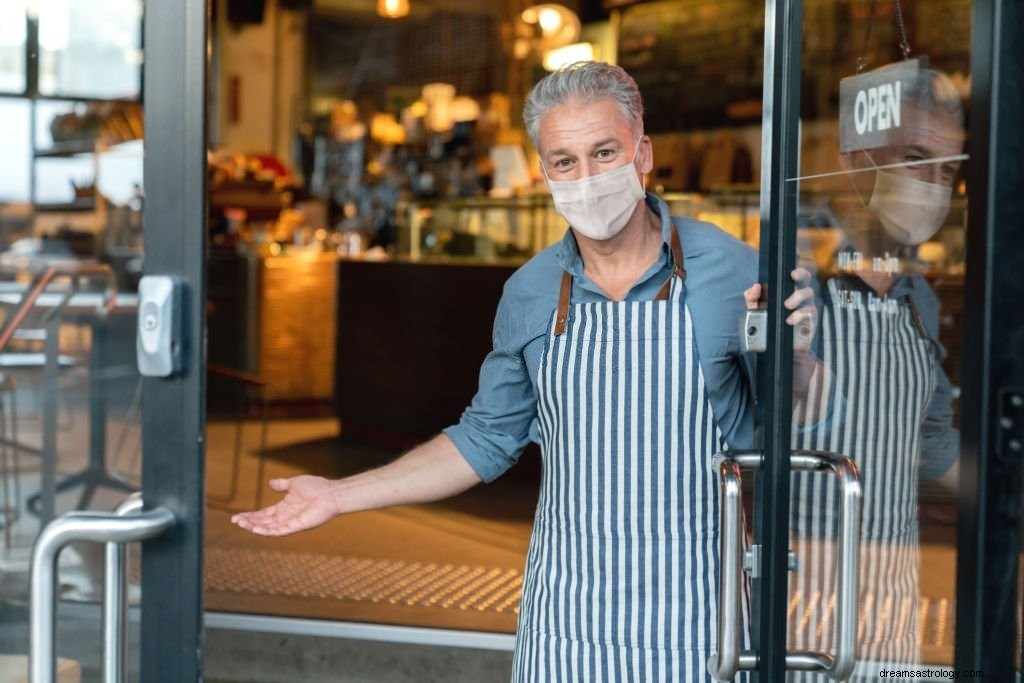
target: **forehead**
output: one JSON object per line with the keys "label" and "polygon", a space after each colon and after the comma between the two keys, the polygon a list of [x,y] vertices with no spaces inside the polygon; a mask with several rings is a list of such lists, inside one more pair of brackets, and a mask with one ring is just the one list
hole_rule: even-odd
{"label": "forehead", "polygon": [[542,154],[555,149],[586,147],[590,143],[611,138],[626,142],[632,137],[630,127],[616,103],[610,99],[601,99],[587,104],[583,104],[574,99],[552,108],[540,117],[538,129],[538,140]]}
{"label": "forehead", "polygon": [[929,150],[933,149],[944,154],[954,154],[959,152],[965,138],[965,131],[949,112],[939,109],[928,109],[910,105],[904,109],[900,128],[893,134],[893,146],[914,146]]}

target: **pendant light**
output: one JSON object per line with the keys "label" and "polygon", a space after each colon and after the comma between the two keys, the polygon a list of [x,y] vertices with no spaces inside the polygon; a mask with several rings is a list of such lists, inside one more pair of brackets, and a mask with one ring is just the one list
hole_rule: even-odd
{"label": "pendant light", "polygon": [[409,15],[409,0],[378,0],[377,5],[377,12],[380,16],[388,18],[401,18]]}

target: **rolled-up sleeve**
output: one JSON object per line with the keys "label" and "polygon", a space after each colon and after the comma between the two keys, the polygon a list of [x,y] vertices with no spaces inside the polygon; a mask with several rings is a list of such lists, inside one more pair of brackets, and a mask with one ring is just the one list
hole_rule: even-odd
{"label": "rolled-up sleeve", "polygon": [[921,454],[919,466],[919,478],[924,481],[939,479],[959,457],[960,433],[954,426],[953,389],[942,365],[948,354],[939,339],[940,302],[934,291],[923,279],[918,278],[911,281],[911,296],[931,341],[936,363],[935,389],[928,404],[921,426]]}
{"label": "rolled-up sleeve", "polygon": [[922,444],[919,475],[923,481],[938,479],[952,466],[959,456],[959,431],[953,426],[952,387],[941,366],[936,369],[936,389],[931,398],[921,428],[921,440]]}
{"label": "rolled-up sleeve", "polygon": [[524,327],[523,303],[511,282],[505,286],[496,315],[493,330],[493,348],[481,366],[477,393],[457,424],[444,430],[473,469],[485,482],[494,480],[513,465],[530,439],[530,428],[536,418],[537,404],[535,391],[524,356],[524,349],[530,338]]}

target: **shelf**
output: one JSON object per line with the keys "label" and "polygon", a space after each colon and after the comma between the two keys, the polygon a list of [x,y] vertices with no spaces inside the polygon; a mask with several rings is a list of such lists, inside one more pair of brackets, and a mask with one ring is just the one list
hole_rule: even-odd
{"label": "shelf", "polygon": [[91,198],[75,199],[71,202],[57,203],[38,203],[34,205],[35,210],[39,212],[77,212],[92,211],[95,207],[95,201]]}
{"label": "shelf", "polygon": [[36,150],[34,154],[35,158],[57,158],[91,154],[95,154],[95,142],[91,140],[87,141],[76,141],[56,144],[49,148]]}

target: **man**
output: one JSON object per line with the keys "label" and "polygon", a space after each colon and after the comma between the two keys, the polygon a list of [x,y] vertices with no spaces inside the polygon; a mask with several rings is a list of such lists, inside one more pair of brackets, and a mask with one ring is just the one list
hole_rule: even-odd
{"label": "man", "polygon": [[[846,187],[830,201],[831,222],[838,223],[845,239],[820,289],[820,357],[833,372],[839,396],[832,428],[794,438],[795,447],[836,452],[852,458],[860,469],[863,497],[857,676],[875,678],[880,667],[918,664],[918,584],[919,544],[917,493],[919,480],[935,479],[952,469],[957,457],[958,439],[952,424],[952,390],[940,364],[946,354],[938,341],[938,299],[920,273],[915,248],[935,235],[946,219],[965,137],[959,95],[951,81],[938,71],[922,69],[902,80],[902,120],[882,147],[852,151],[841,157]],[[834,549],[827,547],[836,532],[835,483],[803,473],[792,476],[793,510],[791,532],[802,570],[791,576],[791,649],[831,650],[830,596],[834,581]],[[826,677],[803,673],[794,679],[824,681]]]}
{"label": "man", "polygon": [[[541,444],[544,472],[524,581],[513,678],[522,683],[597,681],[710,681],[704,667],[716,643],[718,565],[718,485],[711,457],[726,448],[752,445],[752,401],[748,361],[740,353],[739,321],[746,307],[742,292],[757,276],[755,251],[711,225],[670,216],[666,204],[643,190],[642,177],[653,168],[651,141],[643,132],[641,97],[634,81],[619,67],[587,61],[561,70],[540,81],[528,97],[523,118],[557,209],[571,226],[564,239],[526,263],[507,282],[494,325],[494,347],[482,366],[479,391],[459,423],[385,467],[338,481],[306,476],[270,482],[287,497],[265,510],[234,516],[235,523],[258,534],[280,535],[322,524],[338,514],[390,505],[440,499],[497,477],[511,466],[529,440]],[[799,309],[808,293],[799,290],[786,303]],[[808,315],[794,310],[791,323]]]}

